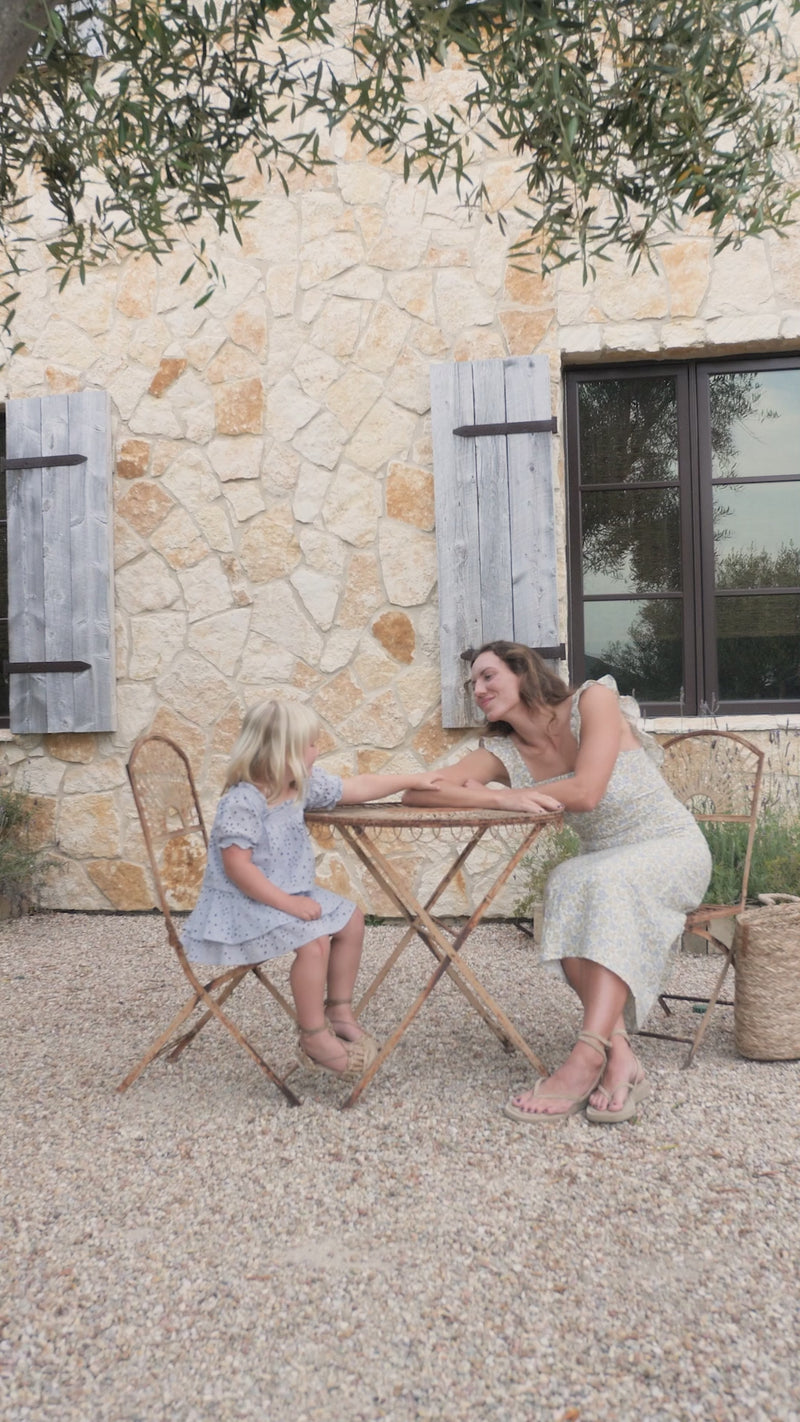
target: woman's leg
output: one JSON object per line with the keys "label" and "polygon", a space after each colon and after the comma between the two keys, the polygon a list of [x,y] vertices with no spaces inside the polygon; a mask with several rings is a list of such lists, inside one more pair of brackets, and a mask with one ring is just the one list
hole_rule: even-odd
{"label": "woman's leg", "polygon": [[[612,1033],[623,1026],[622,1012],[628,993],[628,986],[612,971],[588,959],[565,958],[561,962],[567,980],[580,998],[583,1008],[583,1031],[608,1041]],[[541,1084],[538,1094],[528,1090],[512,1099],[514,1106],[532,1114],[565,1114],[565,1102],[579,1099],[591,1092],[597,1081],[601,1063],[598,1048],[579,1040],[563,1064]],[[613,1039],[615,1046],[624,1040],[618,1037]]]}
{"label": "woman's leg", "polygon": [[325,990],[328,977],[331,940],[326,936],[312,940],[297,949],[290,972],[290,984],[295,1004],[303,1051],[314,1060],[334,1071],[344,1071],[348,1064],[347,1047],[326,1026],[324,1007]]}

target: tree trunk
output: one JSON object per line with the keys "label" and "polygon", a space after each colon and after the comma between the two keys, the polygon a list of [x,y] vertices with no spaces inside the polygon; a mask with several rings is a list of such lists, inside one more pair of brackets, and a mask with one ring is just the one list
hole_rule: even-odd
{"label": "tree trunk", "polygon": [[29,50],[37,36],[47,23],[47,10],[42,0],[0,0],[0,95],[4,92],[25,62]]}

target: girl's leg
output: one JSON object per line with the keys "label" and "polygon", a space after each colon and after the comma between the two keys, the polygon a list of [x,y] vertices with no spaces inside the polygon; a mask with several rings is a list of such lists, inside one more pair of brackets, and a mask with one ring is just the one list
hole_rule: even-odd
{"label": "girl's leg", "polygon": [[326,1010],[327,1016],[337,1035],[346,1041],[356,1041],[367,1035],[354,1016],[352,1008],[353,992],[362,954],[364,931],[364,919],[361,910],[356,908],[347,924],[337,933],[331,936],[331,949],[327,975],[327,993]]}
{"label": "girl's leg", "polygon": [[[608,1041],[614,1031],[623,1027],[622,1012],[628,993],[627,985],[617,975],[601,965],[586,959],[562,959],[562,964],[567,980],[579,996],[584,1009],[582,1030]],[[597,1082],[601,1059],[600,1051],[586,1042],[578,1041],[564,1063],[542,1083],[538,1095],[531,1090],[513,1098],[514,1106],[532,1114],[564,1114],[566,1100],[576,1100],[589,1094]],[[624,1040],[618,1037],[613,1039],[615,1046]]]}
{"label": "girl's leg", "polygon": [[329,938],[325,936],[306,943],[296,950],[290,973],[290,984],[296,1008],[302,1049],[313,1060],[334,1071],[345,1071],[348,1065],[347,1047],[326,1026],[324,1007],[325,990],[327,981],[331,946]]}

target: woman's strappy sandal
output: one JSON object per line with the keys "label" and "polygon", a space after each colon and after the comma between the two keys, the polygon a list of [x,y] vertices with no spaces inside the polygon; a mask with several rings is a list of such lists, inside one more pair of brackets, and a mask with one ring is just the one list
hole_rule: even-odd
{"label": "woman's strappy sandal", "polygon": [[[344,1020],[331,1013],[329,1009],[341,1006],[353,1007],[351,998],[343,999],[332,999],[328,998],[325,1003],[326,1020],[337,1037],[346,1043],[352,1044],[357,1041],[367,1040],[373,1044],[376,1054],[380,1046],[377,1039],[358,1023]],[[347,1037],[340,1028],[355,1027],[362,1034],[356,1038]]]}
{"label": "woman's strappy sandal", "polygon": [[578,1114],[586,1105],[590,1097],[598,1087],[607,1065],[609,1041],[591,1032],[581,1031],[576,1039],[592,1047],[602,1058],[602,1064],[594,1082],[586,1092],[578,1097],[571,1097],[558,1093],[549,1093],[542,1089],[546,1083],[541,1079],[537,1081],[533,1089],[533,1095],[549,1101],[566,1102],[566,1109],[555,1112],[542,1112],[526,1110],[516,1105],[513,1099],[507,1102],[504,1107],[504,1113],[513,1120],[527,1124],[536,1123],[553,1123]]}
{"label": "woman's strappy sandal", "polygon": [[[634,1055],[635,1066],[632,1080],[620,1083],[610,1090],[600,1084],[596,1089],[610,1102],[619,1091],[627,1090],[627,1094],[621,1107],[613,1111],[607,1108],[598,1108],[586,1105],[586,1119],[595,1124],[611,1124],[624,1122],[633,1118],[636,1114],[639,1102],[649,1094],[651,1088],[640,1062]],[[612,1037],[621,1036],[629,1043],[628,1034],[619,1028],[612,1033]]]}
{"label": "woman's strappy sandal", "polygon": [[[374,1039],[365,1035],[354,1042],[336,1036],[327,1020],[322,1026],[312,1029],[301,1029],[298,1041],[298,1054],[302,1064],[310,1070],[323,1070],[340,1077],[361,1076],[376,1058],[378,1049]],[[309,1056],[302,1046],[303,1038],[318,1035],[328,1031],[339,1044],[345,1048],[345,1067],[339,1068]]]}

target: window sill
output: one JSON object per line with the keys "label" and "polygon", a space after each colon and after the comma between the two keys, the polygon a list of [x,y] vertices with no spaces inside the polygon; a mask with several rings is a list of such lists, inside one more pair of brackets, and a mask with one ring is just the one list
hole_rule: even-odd
{"label": "window sill", "polygon": [[644,718],[644,728],[648,731],[657,734],[676,734],[689,731],[711,730],[739,732],[756,731],[770,732],[777,730],[800,729],[800,713],[788,713],[783,715],[773,714],[708,717],[660,717]]}

